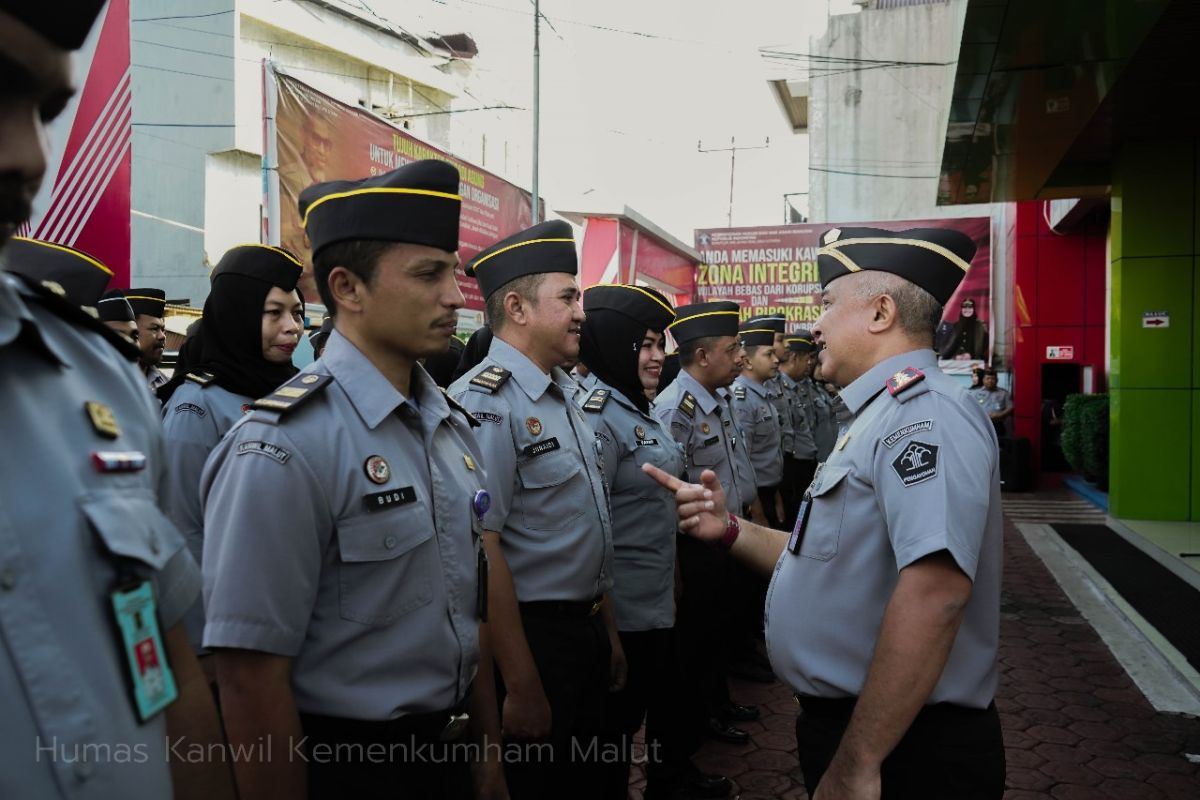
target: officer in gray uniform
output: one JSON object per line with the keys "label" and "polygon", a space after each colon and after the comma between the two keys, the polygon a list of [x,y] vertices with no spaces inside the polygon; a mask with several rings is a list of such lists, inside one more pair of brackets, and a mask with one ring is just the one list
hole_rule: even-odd
{"label": "officer in gray uniform", "polygon": [[[781,373],[762,381],[775,408],[779,424],[784,453],[790,452],[792,431],[791,408],[793,397],[785,391],[784,384],[781,379]],[[786,344],[786,318],[781,315],[763,315],[750,318],[743,322],[742,328],[746,330],[770,329],[773,333],[771,345],[780,366],[789,358],[789,351]]]}
{"label": "officer in gray uniform", "polygon": [[199,488],[204,511],[205,647],[215,649],[222,707],[231,746],[272,743],[236,765],[241,797],[304,796],[305,762],[291,748],[307,746],[307,786],[309,797],[394,797],[398,787],[421,797],[462,797],[471,795],[470,752],[452,745],[464,736],[466,704],[476,724],[496,714],[489,669],[479,670],[486,573],[478,519],[487,506],[482,461],[468,412],[446,399],[417,361],[446,348],[464,299],[454,279],[460,205],[458,171],[445,161],[419,161],[360,182],[336,181],[310,186],[300,195],[300,209],[314,253],[314,274],[323,302],[337,313],[324,356],[259,401],[211,453]]}
{"label": "officer in gray uniform", "polygon": [[139,362],[151,391],[155,392],[169,381],[168,376],[159,369],[165,346],[166,332],[164,317],[166,300],[165,291],[156,287],[130,288],[126,294],[126,298],[135,312],[139,335],[139,347],[141,351]]}
{"label": "officer in gray uniform", "polygon": [[662,295],[646,286],[600,285],[584,292],[585,319],[581,335],[581,364],[586,365],[592,388],[578,395],[600,449],[600,463],[609,491],[613,522],[614,568],[613,602],[618,630],[628,667],[626,687],[611,696],[606,715],[606,737],[627,757],[616,759],[606,772],[605,796],[619,800],[628,796],[631,742],[645,719],[649,780],[655,783],[667,765],[679,765],[690,754],[680,751],[668,698],[674,678],[669,661],[675,615],[674,582],[677,527],[673,497],[639,469],[642,463],[652,463],[673,474],[682,474],[684,454],[666,426],[651,414],[647,390],[656,390],[664,356],[664,329],[674,318],[674,309]]}
{"label": "officer in gray uniform", "polygon": [[[23,277],[0,272],[0,439],[11,456],[0,462],[0,695],[5,698],[0,730],[0,796],[7,798],[159,798],[175,796],[231,797],[226,767],[169,760],[167,744],[180,736],[203,747],[221,742],[213,703],[179,621],[199,589],[199,574],[176,528],[164,517],[157,500],[163,474],[163,449],[155,409],[131,360],[137,351],[80,307],[95,304],[109,276],[71,249],[39,246],[23,249],[30,263],[7,252],[6,269],[16,268]],[[29,212],[26,192],[36,188],[43,174],[43,121],[53,117],[70,87],[70,52],[81,45],[103,3],[77,3],[70,8],[0,1],[0,54],[14,78],[0,86],[0,126],[7,132],[0,146],[0,248]],[[68,287],[87,286],[88,296],[66,297]]]}
{"label": "officer in gray uniform", "polygon": [[815,389],[811,381],[812,365],[815,359],[816,346],[809,332],[802,330],[784,339],[789,351],[789,360],[781,366],[779,380],[782,387],[793,399],[790,405],[793,432],[790,450],[785,450],[784,477],[785,530],[790,530],[794,523],[801,497],[811,481],[816,469],[817,446],[814,434],[817,422],[816,409],[811,395]]}
{"label": "officer in gray uniform", "polygon": [[956,382],[939,371],[932,343],[937,313],[964,277],[975,248],[969,237],[947,229],[918,229],[896,232],[857,228],[826,231],[818,260],[825,309],[814,328],[826,374],[839,384],[851,419],[829,459],[817,472],[791,536],[741,522],[725,512],[717,482],[691,488],[661,473],[657,477],[676,492],[683,529],[731,547],[734,556],[774,574],[767,604],[767,638],[774,670],[797,692],[802,711],[796,727],[801,766],[810,794],[826,784],[839,795],[881,791],[884,797],[1000,798],[1004,791],[1004,749],[995,704],[1002,542],[997,444],[987,418]]}
{"label": "officer in gray uniform", "polygon": [[492,504],[483,521],[489,556],[494,557],[490,597],[503,704],[503,732],[510,742],[546,739],[554,755],[553,762],[523,757],[505,763],[513,797],[599,796],[603,764],[589,747],[600,733],[607,690],[624,685],[624,661],[611,604],[604,600],[613,583],[611,523],[594,435],[575,399],[578,386],[559,365],[577,360],[583,314],[577,280],[577,257],[570,224],[554,219],[537,225],[482,250],[466,267],[487,299],[488,319],[494,335],[486,357],[451,385],[450,394],[469,409],[481,426],[476,432],[488,472]]}
{"label": "officer in gray uniform", "polygon": [[982,386],[969,393],[972,398],[976,401],[991,420],[998,437],[1002,438],[1008,435],[1008,418],[1013,414],[1013,406],[1010,393],[1006,390],[998,387],[998,377],[995,369],[989,367],[983,371]]}
{"label": "officer in gray uniform", "polygon": [[118,289],[110,289],[101,296],[96,305],[98,318],[108,327],[136,346],[137,342],[137,331],[136,318],[131,306],[125,298],[125,291]]}
{"label": "officer in gray uniform", "polygon": [[755,328],[753,323],[745,323],[738,329],[742,344],[747,353],[741,373],[736,377],[731,389],[731,405],[734,417],[745,436],[744,445],[754,471],[757,494],[763,508],[764,517],[770,527],[781,528],[776,502],[783,471],[782,433],[778,407],[766,382],[777,378],[779,361],[774,352],[773,343],[774,332],[769,328]]}
{"label": "officer in gray uniform", "polygon": [[[295,289],[304,265],[287,250],[259,244],[245,244],[228,250],[212,271],[210,292],[205,302],[203,319],[192,346],[198,347],[198,359],[187,372],[178,372],[164,387],[163,425],[169,463],[165,499],[169,517],[183,534],[194,559],[202,565],[203,519],[198,488],[206,459],[222,437],[248,411],[256,398],[265,396],[296,374],[288,351],[272,347],[270,360],[264,350],[263,332],[264,322],[294,347],[302,327],[303,304]],[[203,604],[197,601],[186,617],[189,639],[199,651],[204,627]],[[277,286],[287,300],[268,298]]]}
{"label": "officer in gray uniform", "polygon": [[836,443],[842,423],[839,412],[843,407],[839,402],[837,396],[829,393],[827,380],[818,363],[814,368],[814,373],[807,385],[807,395],[810,399],[815,410],[816,422],[814,433],[817,449],[817,462],[821,463],[829,457]]}

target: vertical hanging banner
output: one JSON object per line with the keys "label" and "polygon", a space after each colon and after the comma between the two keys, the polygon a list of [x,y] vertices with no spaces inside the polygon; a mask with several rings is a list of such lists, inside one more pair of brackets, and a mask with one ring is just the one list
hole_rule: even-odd
{"label": "vertical hanging banner", "polygon": [[990,217],[948,219],[784,225],[718,229],[698,229],[695,234],[696,247],[704,263],[696,271],[696,290],[699,301],[724,299],[739,302],[743,318],[764,314],[785,315],[789,330],[811,327],[821,312],[817,257],[822,233],[832,228],[871,227],[894,231],[915,228],[950,228],[960,231],[974,240],[977,250],[965,278],[947,304],[937,333],[935,348],[944,362],[985,363],[989,357],[990,295]]}
{"label": "vertical hanging banner", "polygon": [[[320,302],[312,279],[309,247],[298,212],[298,196],[308,185],[331,180],[355,180],[381,174],[417,160],[437,159],[449,162],[459,170],[462,201],[459,256],[462,263],[495,242],[533,224],[531,194],[493,174],[435,148],[361,108],[346,105],[289,76],[280,73],[267,64],[265,74],[265,135],[266,171],[264,187],[268,217],[264,232],[268,242],[281,244],[301,257],[307,268],[299,286],[308,302]],[[481,313],[485,302],[474,279],[466,277],[461,266],[456,273],[468,309]],[[278,208],[272,209],[274,190]]]}
{"label": "vertical hanging banner", "polygon": [[20,234],[77,248],[99,259],[115,273],[109,285],[122,288],[129,285],[130,265],[131,152],[132,106],[130,63],[130,0],[111,0],[85,43],[73,58],[73,73],[80,90],[49,128],[49,156],[42,186],[33,203],[33,214]]}

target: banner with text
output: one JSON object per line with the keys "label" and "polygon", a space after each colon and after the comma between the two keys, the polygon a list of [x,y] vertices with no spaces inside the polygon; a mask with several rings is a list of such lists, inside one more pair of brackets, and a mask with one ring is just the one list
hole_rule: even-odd
{"label": "banner with text", "polygon": [[[307,272],[301,286],[307,301],[319,301],[312,282],[308,243],[302,227],[297,204],[298,193],[313,183],[331,180],[353,180],[383,173],[417,160],[440,159],[452,164],[459,169],[462,200],[459,257],[463,263],[491,244],[532,224],[531,194],[491,173],[443,152],[364,110],[344,104],[295,79],[272,70],[267,75],[276,82],[275,126],[279,184],[280,244],[304,258]],[[466,308],[481,312],[485,304],[474,279],[466,277],[460,266],[457,279],[466,299]]]}
{"label": "banner with text", "polygon": [[781,314],[788,319],[788,331],[811,327],[821,312],[817,257],[822,233],[836,227],[872,227],[895,231],[913,228],[954,228],[974,240],[977,250],[964,281],[947,304],[935,345],[943,360],[982,361],[988,360],[990,313],[990,217],[952,219],[782,225],[738,228],[698,229],[695,233],[695,246],[704,262],[697,268],[696,283],[697,301],[732,300],[740,304],[743,318],[764,314]]}

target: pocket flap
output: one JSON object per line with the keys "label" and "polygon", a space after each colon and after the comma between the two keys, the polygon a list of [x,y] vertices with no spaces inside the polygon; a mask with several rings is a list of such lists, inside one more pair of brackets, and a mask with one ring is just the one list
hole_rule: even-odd
{"label": "pocket flap", "polygon": [[523,487],[527,489],[546,488],[562,484],[581,471],[581,465],[572,453],[563,451],[534,458],[518,464],[517,470]]}
{"label": "pocket flap", "polygon": [[818,473],[808,491],[810,497],[815,498],[828,494],[844,479],[849,472],[849,467],[843,466],[825,466]]}
{"label": "pocket flap", "polygon": [[119,492],[97,492],[84,495],[79,501],[82,511],[109,551],[116,556],[138,560],[160,571],[184,544],[183,538],[173,523],[167,519],[155,502],[153,495],[148,489],[134,489],[123,489]]}
{"label": "pocket flap", "polygon": [[342,561],[348,563],[376,562],[398,558],[433,537],[432,519],[424,511],[424,505],[415,504],[406,508],[375,514],[361,515],[339,523],[337,532],[339,550]]}

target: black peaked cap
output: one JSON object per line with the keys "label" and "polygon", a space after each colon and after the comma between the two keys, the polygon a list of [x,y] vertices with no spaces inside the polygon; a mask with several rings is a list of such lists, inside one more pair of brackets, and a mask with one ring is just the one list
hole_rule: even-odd
{"label": "black peaked cap", "polygon": [[810,332],[802,329],[791,335],[785,337],[785,343],[790,351],[800,353],[807,353],[814,352],[818,349],[815,340]]}
{"label": "black peaked cap", "polygon": [[773,327],[769,327],[762,317],[749,319],[739,327],[738,332],[741,343],[745,346],[773,345],[776,331]]}
{"label": "black peaked cap", "polygon": [[111,270],[96,258],[69,246],[21,237],[13,237],[3,249],[3,269],[22,275],[59,293],[75,305],[83,307],[94,307],[104,292],[112,276]]}
{"label": "black peaked cap", "polygon": [[705,337],[738,336],[739,307],[737,303],[730,301],[714,301],[677,307],[675,321],[668,327],[677,343],[682,343]]}
{"label": "black peaked cap", "polygon": [[760,315],[748,318],[744,324],[750,327],[760,329],[766,328],[781,334],[786,333],[786,318],[781,315]]}
{"label": "black peaked cap", "polygon": [[560,220],[549,220],[533,226],[496,243],[476,255],[466,266],[466,275],[475,277],[485,298],[516,278],[539,273],[560,272],[575,275],[579,270],[573,230],[567,222]]}
{"label": "black peaked cap", "polygon": [[833,228],[822,234],[818,260],[819,275],[823,288],[838,277],[863,270],[878,270],[893,273],[926,290],[942,305],[946,304],[964,277],[976,250],[974,242],[962,232],[945,228],[916,228],[896,232],[870,228]]}
{"label": "black peaked cap", "polygon": [[342,241],[361,240],[383,241],[424,245],[450,252],[457,251],[459,244],[459,221],[461,205],[458,170],[448,162],[437,160],[420,160],[380,175],[357,181],[331,181],[308,186],[299,195],[299,211],[315,257],[323,248]]}
{"label": "black peaked cap", "polygon": [[670,303],[665,297],[652,288],[632,285],[604,284],[588,288],[583,295],[584,313],[602,309],[612,310],[623,314],[637,321],[649,329],[662,333],[675,317],[675,312]]}
{"label": "black peaked cap", "polygon": [[137,320],[132,308],[125,296],[125,292],[119,289],[113,289],[106,292],[97,302],[96,307],[100,321],[130,322]]}

